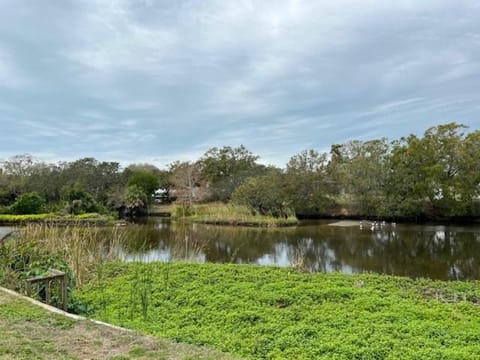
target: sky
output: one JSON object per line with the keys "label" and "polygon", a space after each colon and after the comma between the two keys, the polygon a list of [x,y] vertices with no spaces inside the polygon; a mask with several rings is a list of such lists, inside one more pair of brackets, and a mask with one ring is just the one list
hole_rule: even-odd
{"label": "sky", "polygon": [[455,121],[476,130],[480,127],[480,3],[476,0],[286,0],[282,1],[260,0],[52,0],[48,1],[0,0],[0,160],[28,152],[40,160],[51,162],[89,157],[126,164],[147,162],[162,167],[176,160],[195,160],[211,147],[244,145],[265,163],[283,166],[291,156],[305,149],[329,150],[331,144],[385,137],[391,140],[414,133],[421,135],[429,127]]}

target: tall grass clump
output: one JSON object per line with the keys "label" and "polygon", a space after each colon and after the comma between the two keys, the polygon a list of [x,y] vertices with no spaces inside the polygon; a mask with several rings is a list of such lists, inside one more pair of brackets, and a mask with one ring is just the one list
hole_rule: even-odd
{"label": "tall grass clump", "polygon": [[252,208],[243,205],[233,204],[214,203],[212,204],[206,204],[194,205],[186,211],[181,207],[174,208],[173,217],[176,219],[185,219],[193,221],[212,224],[227,225],[252,226],[265,226],[269,227],[294,225],[299,222],[292,212],[285,217],[277,217],[270,214],[260,214]]}
{"label": "tall grass clump", "polygon": [[[92,279],[98,269],[99,264],[106,260],[115,259],[117,247],[124,241],[125,232],[119,227],[71,226],[59,226],[46,224],[30,224],[19,229],[13,237],[0,248],[2,258],[1,263],[0,282],[18,282],[13,288],[22,288],[21,282],[24,278],[41,275],[50,268],[54,267],[63,270],[68,269],[71,274],[73,282],[80,286]],[[14,277],[12,273],[17,273]]]}

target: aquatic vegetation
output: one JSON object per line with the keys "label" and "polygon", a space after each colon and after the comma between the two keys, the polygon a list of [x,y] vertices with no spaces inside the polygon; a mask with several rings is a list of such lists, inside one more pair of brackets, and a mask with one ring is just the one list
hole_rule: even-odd
{"label": "aquatic vegetation", "polygon": [[210,204],[197,205],[186,208],[179,206],[174,209],[173,214],[173,219],[185,219],[190,221],[209,224],[226,225],[267,227],[286,226],[296,225],[298,221],[294,214],[287,217],[277,217],[270,215],[263,215],[253,212],[248,206],[218,203],[212,203]]}
{"label": "aquatic vegetation", "polygon": [[113,217],[96,213],[87,213],[76,215],[61,215],[53,213],[45,213],[41,214],[30,214],[22,215],[4,214],[0,214],[0,224],[9,225],[33,223],[47,223],[68,224],[72,225],[79,224],[91,223],[96,225],[113,223],[114,219]]}

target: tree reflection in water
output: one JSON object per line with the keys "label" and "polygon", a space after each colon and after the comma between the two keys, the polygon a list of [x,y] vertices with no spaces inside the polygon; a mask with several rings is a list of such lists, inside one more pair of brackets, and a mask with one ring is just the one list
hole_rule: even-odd
{"label": "tree reflection in water", "polygon": [[228,227],[207,225],[174,223],[164,219],[141,225],[132,225],[125,228],[128,241],[119,252],[123,260],[160,261],[185,260],[189,261],[243,263],[263,265],[296,266],[306,271],[330,272],[335,271],[347,273],[372,272],[417,277],[425,277],[437,279],[480,279],[480,225],[464,226],[399,225],[395,227],[386,226],[373,231],[352,227],[345,228],[328,226],[328,221],[316,221],[302,222],[298,227],[277,229]]}

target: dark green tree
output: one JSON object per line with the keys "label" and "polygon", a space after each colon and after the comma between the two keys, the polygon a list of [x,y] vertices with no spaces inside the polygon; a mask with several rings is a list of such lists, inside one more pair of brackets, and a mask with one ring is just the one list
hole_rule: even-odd
{"label": "dark green tree", "polygon": [[334,201],[329,193],[330,186],[329,185],[326,171],[327,157],[326,153],[320,153],[313,149],[304,151],[291,157],[286,167],[285,184],[285,193],[297,216],[302,216],[307,217],[324,215],[330,212],[334,204]]}
{"label": "dark green tree", "polygon": [[159,176],[156,174],[144,170],[142,171],[136,171],[129,177],[128,182],[128,187],[134,186],[138,187],[143,191],[147,198],[147,199],[151,199],[155,192],[160,187],[160,183]]}
{"label": "dark green tree", "polygon": [[386,138],[366,141],[351,141],[342,145],[337,144],[332,146],[330,160],[326,170],[331,194],[335,196],[338,204],[338,211],[345,215],[378,216],[385,213],[384,204],[385,197],[384,192],[389,156],[389,146]]}
{"label": "dark green tree", "polygon": [[259,157],[253,154],[242,145],[235,148],[228,146],[220,148],[215,147],[208,150],[198,162],[200,167],[203,181],[207,184],[210,194],[211,200],[220,201],[228,201],[234,191],[246,178],[254,176],[262,175],[266,173],[266,167],[256,163]]}
{"label": "dark green tree", "polygon": [[275,171],[271,171],[269,174],[246,179],[234,192],[232,196],[232,202],[236,204],[247,206],[257,213],[264,215],[270,215],[276,217],[287,217],[294,214],[290,207],[284,189],[284,180],[283,175]]}
{"label": "dark green tree", "polygon": [[120,171],[120,165],[116,162],[100,162],[93,158],[83,158],[70,163],[63,164],[65,168],[63,171],[62,176],[65,180],[65,184],[72,186],[76,184],[92,195],[97,202],[106,203],[113,189],[117,188],[119,186],[125,186],[126,182]]}

